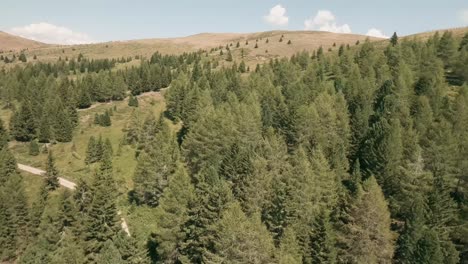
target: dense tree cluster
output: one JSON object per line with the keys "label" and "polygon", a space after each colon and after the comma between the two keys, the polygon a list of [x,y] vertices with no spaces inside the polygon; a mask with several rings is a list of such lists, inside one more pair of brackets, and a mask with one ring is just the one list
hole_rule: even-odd
{"label": "dense tree cluster", "polygon": [[[430,37],[427,41],[401,39],[395,34],[386,45],[375,45],[368,41],[352,47],[341,46],[338,51],[325,54],[322,47],[312,54],[301,52],[289,58],[271,60],[248,74],[233,62],[233,67],[213,70],[213,65],[201,60],[200,53],[166,56],[157,53],[137,67],[118,73],[103,71],[88,74],[78,81],[56,80],[43,74],[27,76],[36,82],[43,76],[57,87],[49,95],[61,94],[62,81],[75,88],[88,80],[121,76],[133,95],[170,86],[165,95],[167,110],[160,116],[142,116],[135,108],[125,129],[123,142],[136,149],[133,188],[128,195],[134,209],[145,208],[152,216],[151,234],[138,241],[121,231],[117,208],[118,191],[115,183],[110,140],[90,138],[85,161],[87,165],[100,162],[92,183],[80,182],[73,194],[54,189],[59,172],[49,151],[46,181],[39,199],[29,208],[14,158],[7,149],[8,133],[0,122],[0,236],[2,260],[24,263],[245,263],[463,263],[468,260],[467,204],[468,96],[467,73],[468,35],[459,39],[447,32]],[[30,104],[22,103],[14,119],[11,135],[25,141],[35,138],[42,127],[35,117],[35,97],[29,96]],[[50,134],[56,136],[58,131],[51,118]],[[97,100],[94,92],[89,92],[90,102]],[[112,101],[112,92],[100,98]],[[10,78],[0,74],[0,79],[9,82]],[[38,89],[20,91],[26,95]],[[20,90],[12,89],[15,99]]]}
{"label": "dense tree cluster", "polygon": [[[185,200],[177,202],[177,211],[165,197],[172,195],[171,176],[162,192],[156,210],[164,212],[159,222],[163,231],[155,230],[159,261],[183,262],[187,259],[199,263],[224,261],[262,263],[280,262],[287,263],[457,263],[467,258],[466,225],[466,161],[468,88],[466,84],[466,35],[461,41],[446,31],[443,35],[436,34],[425,42],[398,39],[396,34],[387,47],[380,48],[367,41],[352,49],[341,48],[338,54],[325,55],[322,48],[312,56],[305,51],[289,59],[273,60],[245,78],[241,77],[237,70],[225,69],[215,72],[202,68],[195,78],[190,72],[180,74],[172,83],[166,95],[168,114],[175,120],[182,120],[183,127],[178,135],[182,156],[193,184],[185,187]],[[165,219],[179,219],[180,227],[175,228],[176,221],[172,221],[166,231]],[[202,209],[198,209],[197,202],[200,198]],[[142,175],[136,170],[135,180]],[[181,215],[171,215],[175,211]]]}

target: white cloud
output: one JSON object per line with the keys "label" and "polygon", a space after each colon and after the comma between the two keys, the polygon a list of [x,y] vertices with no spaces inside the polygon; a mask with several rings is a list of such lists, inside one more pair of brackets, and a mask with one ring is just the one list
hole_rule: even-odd
{"label": "white cloud", "polygon": [[370,28],[366,34],[368,36],[380,38],[388,38],[390,37],[386,35],[380,30],[375,28],[371,28],[371,30]]}
{"label": "white cloud", "polygon": [[468,9],[464,9],[459,12],[459,18],[464,25],[468,25]]}
{"label": "white cloud", "polygon": [[336,19],[332,12],[325,10],[319,10],[315,17],[304,20],[305,30],[312,30],[327,31],[337,33],[351,33],[351,27],[347,24],[339,25],[336,23]]}
{"label": "white cloud", "polygon": [[271,8],[268,15],[264,16],[264,20],[268,23],[274,25],[280,26],[287,25],[289,20],[289,18],[285,15],[286,13],[286,9],[279,4]]}
{"label": "white cloud", "polygon": [[44,22],[40,22],[20,27],[14,27],[7,31],[9,33],[30,39],[46,43],[55,44],[82,44],[95,42],[90,36],[84,33],[74,32],[72,30],[65,27],[58,26]]}

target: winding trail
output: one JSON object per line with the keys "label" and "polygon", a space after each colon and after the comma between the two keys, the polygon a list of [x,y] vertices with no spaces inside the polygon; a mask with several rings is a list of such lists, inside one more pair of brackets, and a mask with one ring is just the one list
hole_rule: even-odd
{"label": "winding trail", "polygon": [[[17,163],[18,169],[32,174],[37,175],[43,176],[45,173],[45,171],[37,168],[22,164]],[[71,190],[75,190],[77,184],[73,182],[68,180],[61,177],[59,177],[59,184],[64,187]],[[122,229],[126,232],[128,236],[131,236],[126,220],[122,217],[121,218],[121,225]],[[119,217],[121,215],[121,211],[119,209],[118,213]]]}

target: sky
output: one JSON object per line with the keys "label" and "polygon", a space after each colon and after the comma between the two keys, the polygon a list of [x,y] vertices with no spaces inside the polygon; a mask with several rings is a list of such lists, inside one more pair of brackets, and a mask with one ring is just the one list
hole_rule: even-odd
{"label": "sky", "polygon": [[291,0],[287,1],[253,0],[173,0],[169,1],[151,0],[81,0],[77,1],[59,0],[1,0],[0,30],[47,43],[68,44],[77,44],[117,40],[152,38],[178,37],[207,32],[233,32],[242,33],[275,30],[317,30],[387,37],[396,31],[399,36],[438,29],[468,26],[468,0],[385,0]]}

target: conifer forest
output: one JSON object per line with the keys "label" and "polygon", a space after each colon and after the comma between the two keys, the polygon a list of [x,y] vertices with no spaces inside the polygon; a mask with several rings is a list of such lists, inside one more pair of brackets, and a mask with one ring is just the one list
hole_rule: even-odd
{"label": "conifer forest", "polygon": [[[306,51],[299,50],[292,56],[270,58],[262,62],[253,62],[244,57],[245,46],[265,50],[268,45],[294,46],[288,35],[228,43],[215,48],[172,54],[156,52],[151,56],[93,58],[82,55],[46,61],[23,51],[13,56],[3,52],[0,76],[0,262],[24,264],[217,263],[292,264],[343,263],[451,264],[468,262],[468,33],[456,35],[449,31],[438,31],[425,38],[399,37],[396,33],[388,40],[376,41],[364,40]],[[42,176],[27,172],[26,165],[43,169]]]}

